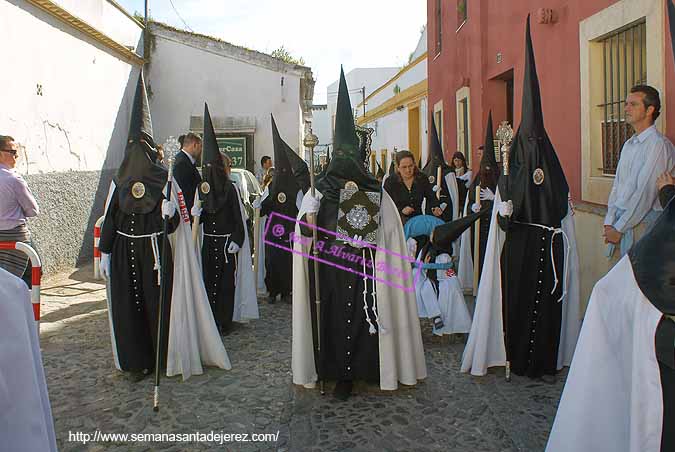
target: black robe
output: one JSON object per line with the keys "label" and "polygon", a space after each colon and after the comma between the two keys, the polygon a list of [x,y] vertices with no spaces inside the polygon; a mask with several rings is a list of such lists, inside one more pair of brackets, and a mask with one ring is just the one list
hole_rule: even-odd
{"label": "black robe", "polygon": [[[345,270],[340,269],[332,265],[319,263],[319,276],[321,308],[321,356],[315,356],[319,378],[325,380],[361,380],[374,383],[379,382],[379,342],[371,294],[374,290],[375,281]],[[362,272],[362,265],[351,263],[330,253],[331,247],[335,246],[343,252],[363,256],[365,252],[334,240],[335,236],[319,232],[318,238],[322,251],[319,258]],[[321,202],[318,218],[318,225],[330,230],[334,230],[337,217],[337,202]],[[315,290],[314,279],[314,261],[308,261],[308,276],[310,284],[310,304],[314,343],[317,343]],[[367,300],[368,314],[375,328],[375,334],[369,334],[370,327],[364,311],[363,291],[365,287],[368,293]],[[313,232],[308,228],[302,228],[304,236],[311,236]],[[365,255],[370,259],[370,255],[366,249]]]}
{"label": "black robe", "polygon": [[[562,315],[562,302],[558,302],[563,290],[564,272],[564,252],[562,235],[553,233],[540,227],[510,222],[500,217],[500,227],[507,231],[508,238],[505,242],[501,257],[502,281],[504,320],[507,324],[507,354],[511,363],[511,369],[515,374],[532,378],[556,374]],[[554,264],[559,282],[553,292],[554,284],[553,269]],[[553,248],[554,260],[551,259],[551,240],[553,240]]]}
{"label": "black robe", "polygon": [[[398,174],[388,177],[384,184],[384,188],[392,198],[397,208],[403,224],[404,224],[412,217],[423,214],[422,209],[422,203],[426,198],[426,213],[431,216],[431,209],[435,207],[439,207],[439,201],[432,189],[432,186],[424,174],[419,173],[415,178],[409,190]],[[404,215],[402,212],[405,207],[412,207],[415,211],[410,215]]]}
{"label": "black robe", "polygon": [[[287,250],[265,243],[265,267],[266,271],[265,282],[270,297],[274,298],[278,295],[285,296],[292,293],[292,270],[293,266],[292,259],[292,253]],[[282,204],[277,197],[272,194],[262,202],[260,216],[267,216],[267,222],[264,240],[276,243],[285,248],[289,247],[288,243],[284,241],[284,237],[276,237],[272,232],[272,226],[277,225],[283,226],[285,231],[292,231],[295,226],[295,220],[287,220],[276,215],[272,218],[273,211],[294,219],[297,217],[298,212],[295,195],[288,195]]]}
{"label": "black robe", "polygon": [[[245,236],[244,225],[234,184],[230,182],[225,186],[228,192],[226,203],[215,212],[203,211],[200,220],[203,226],[202,261],[204,282],[210,304],[216,324],[220,331],[230,329],[234,310],[235,280],[235,272],[237,268],[237,255],[227,253],[227,249],[232,242],[236,243],[239,247],[243,246]],[[242,268],[238,271],[250,271]]]}
{"label": "black robe", "polygon": [[[125,371],[139,371],[155,368],[160,290],[158,283],[158,272],[154,270],[154,257],[150,238],[129,238],[117,232],[137,236],[163,232],[163,220],[161,214],[161,199],[152,211],[146,214],[127,213],[120,209],[118,190],[114,191],[101,231],[99,246],[101,252],[111,254],[110,304],[117,354],[121,369]],[[167,284],[169,289],[164,312],[164,333],[161,346],[162,367],[166,366],[171,299],[173,261],[170,249],[167,257],[162,254],[163,235],[157,236],[161,265],[169,267]],[[179,216],[177,212],[170,222],[170,234],[176,229],[179,223]]]}

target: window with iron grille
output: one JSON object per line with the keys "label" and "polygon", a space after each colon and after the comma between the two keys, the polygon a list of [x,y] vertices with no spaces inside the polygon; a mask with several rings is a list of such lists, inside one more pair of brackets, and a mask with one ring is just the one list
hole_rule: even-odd
{"label": "window with iron grille", "polygon": [[436,47],[435,45],[436,54],[439,54],[442,49],[441,41],[442,43],[442,0],[436,0],[435,5],[435,14],[436,36]]}
{"label": "window with iron grille", "polygon": [[616,31],[601,39],[603,64],[603,103],[597,106],[603,110],[603,119],[601,124],[602,142],[602,172],[606,175],[615,175],[623,144],[633,135],[633,129],[625,120],[624,103],[633,86],[647,83],[646,40],[646,24],[643,20]]}
{"label": "window with iron grille", "polygon": [[457,24],[458,30],[468,18],[467,9],[467,0],[457,0]]}

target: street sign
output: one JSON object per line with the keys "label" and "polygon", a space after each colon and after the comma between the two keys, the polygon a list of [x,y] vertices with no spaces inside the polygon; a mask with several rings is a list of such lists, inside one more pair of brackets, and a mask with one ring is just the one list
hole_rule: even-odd
{"label": "street sign", "polygon": [[246,137],[217,137],[218,146],[220,151],[227,154],[232,160],[232,167],[246,169]]}

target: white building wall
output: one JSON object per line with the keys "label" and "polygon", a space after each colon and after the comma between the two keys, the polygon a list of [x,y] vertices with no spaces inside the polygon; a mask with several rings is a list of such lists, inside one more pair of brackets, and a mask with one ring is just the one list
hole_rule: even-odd
{"label": "white building wall", "polygon": [[[254,161],[257,166],[263,155],[273,155],[273,149],[270,113],[273,114],[282,137],[297,153],[300,149],[303,133],[302,111],[300,105],[300,77],[291,73],[281,73],[214,53],[155,33],[155,45],[151,58],[150,70],[148,79],[152,95],[150,100],[156,141],[162,142],[170,136],[177,136],[188,131],[191,116],[203,116],[204,102],[208,103],[211,116],[255,116],[256,128],[254,136]],[[195,69],[191,71],[184,70],[187,66]],[[280,82],[284,77],[283,88]]]}
{"label": "white building wall", "polygon": [[[368,96],[398,72],[400,68],[394,67],[383,67],[379,68],[356,68],[345,74],[345,78],[350,94],[350,100],[353,110],[363,99],[363,94],[358,90],[365,86],[365,96]],[[327,87],[327,98],[329,125],[332,138],[333,124],[332,123],[336,108],[339,79]],[[362,107],[358,112],[358,115],[363,115]],[[338,77],[340,72],[337,72]]]}
{"label": "white building wall", "polygon": [[[9,134],[19,141],[26,151],[17,169],[24,174],[71,171],[88,171],[119,166],[125,143],[129,118],[138,70],[105,47],[40,10],[24,2],[17,6],[8,2],[0,2],[0,27],[3,37],[0,41],[0,54],[10,65],[0,72],[0,83],[4,108],[0,109],[0,134]],[[126,36],[126,42],[139,42],[142,28],[104,0],[91,0],[86,3],[85,14],[77,7],[81,2],[70,1],[71,13],[88,19],[108,29],[116,29]]]}
{"label": "white building wall", "polygon": [[[424,59],[405,72],[393,82],[385,87],[384,89],[368,99],[366,107],[367,111],[374,109],[388,100],[395,96],[394,88],[397,84],[401,91],[427,79],[427,61]],[[363,114],[360,108],[359,117]],[[379,86],[383,85],[390,79],[388,79]]]}

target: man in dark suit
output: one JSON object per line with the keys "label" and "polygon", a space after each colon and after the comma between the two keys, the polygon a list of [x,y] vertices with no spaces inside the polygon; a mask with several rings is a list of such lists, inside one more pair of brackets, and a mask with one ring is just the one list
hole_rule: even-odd
{"label": "man in dark suit", "polygon": [[199,162],[202,150],[202,138],[191,132],[184,136],[181,150],[176,156],[174,164],[174,177],[184,194],[187,211],[190,213],[194,202],[195,192],[201,180],[200,174],[197,170],[196,166]]}

